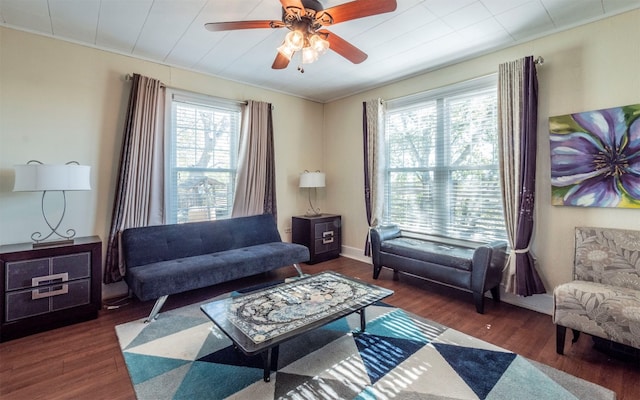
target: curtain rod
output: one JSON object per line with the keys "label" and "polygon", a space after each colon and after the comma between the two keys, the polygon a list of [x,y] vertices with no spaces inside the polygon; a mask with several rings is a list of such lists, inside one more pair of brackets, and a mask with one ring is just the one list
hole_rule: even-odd
{"label": "curtain rod", "polygon": [[540,56],[538,56],[534,61],[534,62],[536,65],[540,65],[544,64],[544,58]]}
{"label": "curtain rod", "polygon": [[[124,78],[126,82],[127,81],[132,81],[133,79],[133,75],[131,74],[126,74]],[[248,105],[248,101],[236,100],[230,100],[238,103],[240,104],[247,105]],[[171,89],[181,90],[183,89],[179,89],[167,86],[164,83],[160,84],[164,87]],[[276,108],[272,105],[271,104],[271,109],[273,110]],[[229,101],[229,99],[224,99],[225,101]],[[211,96],[214,97],[216,96]]]}

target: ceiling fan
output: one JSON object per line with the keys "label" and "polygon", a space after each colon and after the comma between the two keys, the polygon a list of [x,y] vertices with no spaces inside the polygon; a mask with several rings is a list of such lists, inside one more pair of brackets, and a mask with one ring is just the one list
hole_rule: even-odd
{"label": "ceiling fan", "polygon": [[[353,63],[358,64],[362,62],[367,58],[367,54],[340,37],[322,28],[324,27],[351,20],[394,11],[397,5],[395,0],[357,0],[335,6],[325,10],[318,0],[280,0],[282,7],[282,21],[272,20],[263,20],[220,22],[205,23],[205,28],[213,32],[245,29],[274,28],[285,28],[289,29],[272,65],[272,69],[283,69],[287,67],[292,57],[296,52],[302,51],[302,64],[313,62],[329,48]],[[300,72],[305,71],[299,66]]]}

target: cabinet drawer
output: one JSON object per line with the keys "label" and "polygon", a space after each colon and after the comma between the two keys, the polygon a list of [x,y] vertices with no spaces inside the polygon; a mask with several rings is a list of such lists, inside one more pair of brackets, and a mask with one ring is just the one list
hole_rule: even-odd
{"label": "cabinet drawer", "polygon": [[64,283],[45,286],[34,289],[22,290],[6,293],[6,306],[5,321],[10,322],[20,319],[55,311],[87,304],[90,302],[90,279],[87,278]]}
{"label": "cabinet drawer", "polygon": [[[75,254],[30,260],[10,262],[6,263],[6,291],[30,288],[34,286],[45,285],[52,283],[57,283],[55,280],[49,281],[45,279],[38,279],[51,275],[68,274],[68,280],[90,277],[91,255],[89,252],[85,252]],[[39,283],[34,284],[34,277]]]}
{"label": "cabinet drawer", "polygon": [[315,240],[315,254],[318,254],[331,251],[340,250],[341,245],[340,236],[335,236],[331,235],[324,238],[318,239]]}
{"label": "cabinet drawer", "polygon": [[338,220],[335,220],[327,222],[316,223],[314,227],[314,239],[320,239],[325,238],[330,235],[336,235],[340,233]]}

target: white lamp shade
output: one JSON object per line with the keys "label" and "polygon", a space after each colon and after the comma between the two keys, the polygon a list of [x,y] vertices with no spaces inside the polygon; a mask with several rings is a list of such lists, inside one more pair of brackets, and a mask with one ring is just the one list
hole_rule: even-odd
{"label": "white lamp shade", "polygon": [[91,190],[90,179],[90,166],[71,164],[59,165],[35,164],[15,165],[15,179],[13,191],[70,191]]}
{"label": "white lamp shade", "polygon": [[305,188],[308,187],[325,187],[325,174],[321,172],[305,172],[300,175],[299,187]]}

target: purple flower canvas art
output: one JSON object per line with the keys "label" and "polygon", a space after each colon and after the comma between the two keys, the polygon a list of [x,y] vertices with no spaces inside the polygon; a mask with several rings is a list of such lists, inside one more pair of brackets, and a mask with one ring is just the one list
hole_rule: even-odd
{"label": "purple flower canvas art", "polygon": [[619,107],[558,116],[549,118],[551,167],[552,205],[598,207],[640,208],[640,104]]}

